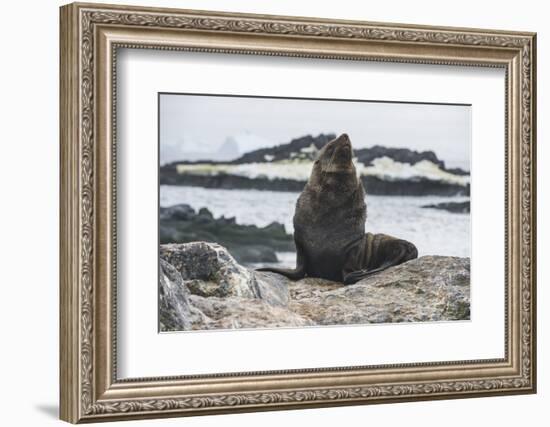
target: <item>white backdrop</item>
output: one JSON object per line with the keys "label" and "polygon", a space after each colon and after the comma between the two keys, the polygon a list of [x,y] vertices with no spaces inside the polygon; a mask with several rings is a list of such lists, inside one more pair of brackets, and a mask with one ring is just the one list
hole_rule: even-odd
{"label": "white backdrop", "polygon": [[[0,310],[3,344],[0,367],[2,412],[2,425],[57,425],[58,371],[58,83],[58,0],[13,2],[3,7],[4,20],[1,27],[3,56],[0,82],[1,122],[0,169],[2,205],[0,228],[0,244],[2,257]],[[546,286],[550,278],[550,269],[544,261],[550,252],[550,244],[542,238],[550,235],[550,228],[544,218],[550,217],[550,202],[545,188],[550,184],[550,170],[542,166],[550,161],[550,151],[544,142],[550,137],[547,124],[539,120],[539,259],[539,395],[533,395],[400,404],[232,415],[189,419],[130,422],[123,426],[170,425],[206,426],[223,425],[253,426],[308,425],[330,426],[335,424],[360,425],[371,424],[398,425],[404,421],[411,426],[511,425],[545,425],[550,403],[548,361],[550,354],[550,340],[545,336],[550,320],[547,307],[550,296]],[[335,18],[539,31],[538,86],[539,96],[538,117],[549,117],[550,103],[546,75],[550,75],[548,13],[541,2],[526,0],[520,3],[504,1],[479,2],[466,0],[447,4],[435,1],[358,2],[353,0],[327,1],[281,0],[269,2],[230,0],[143,1],[133,0],[135,4],[293,15],[305,15]],[[487,165],[490,174],[493,165]]]}
{"label": "white backdrop", "polygon": [[[275,57],[239,56],[124,49],[118,56],[117,128],[118,166],[118,292],[119,377],[124,378],[226,372],[302,369],[306,368],[500,358],[504,356],[504,178],[504,69],[338,61]],[[298,328],[157,334],[157,217],[158,178],[157,139],[157,93],[163,91],[311,97],[375,99],[416,102],[446,102],[472,104],[472,215],[471,322],[429,322],[414,324]],[[212,354],[213,348],[224,348],[224,358]],[[492,164],[492,174],[486,174],[486,163]],[[338,84],[326,85],[327,80]]]}

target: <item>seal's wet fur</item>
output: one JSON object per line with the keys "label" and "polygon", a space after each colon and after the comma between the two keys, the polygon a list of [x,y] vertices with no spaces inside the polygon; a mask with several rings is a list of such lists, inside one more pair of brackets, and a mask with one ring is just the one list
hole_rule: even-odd
{"label": "seal's wet fur", "polygon": [[417,248],[410,242],[383,234],[365,233],[366,207],[362,182],[358,177],[353,162],[353,153],[350,139],[346,133],[329,142],[321,149],[315,162],[309,179],[296,204],[294,219],[294,237],[297,253],[297,264],[295,269],[264,268],[259,271],[270,271],[282,274],[294,281],[304,277],[315,277],[352,284],[370,275],[418,257]]}

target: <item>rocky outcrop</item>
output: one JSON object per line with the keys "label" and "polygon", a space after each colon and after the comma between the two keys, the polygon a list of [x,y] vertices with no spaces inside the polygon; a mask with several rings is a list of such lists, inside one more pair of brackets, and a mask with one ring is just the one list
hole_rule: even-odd
{"label": "rocky outcrop", "polygon": [[201,242],[161,245],[160,256],[161,269],[160,286],[160,315],[162,331],[209,329],[247,328],[314,325],[311,321],[289,311],[289,291],[286,278],[278,275],[261,274],[244,268],[220,245]]}
{"label": "rocky outcrop", "polygon": [[[328,142],[337,136],[330,133],[328,134],[319,134],[318,136],[306,135],[292,140],[288,143],[282,144],[272,147],[252,151],[243,155],[237,159],[230,162],[234,164],[255,163],[273,162],[290,159],[298,157],[305,159],[314,160],[316,155],[316,150],[320,149]],[[433,151],[418,151],[405,148],[397,148],[375,145],[368,148],[353,149],[357,161],[362,163],[366,166],[372,165],[374,160],[378,158],[387,157],[397,162],[413,165],[424,160],[429,161],[437,165],[443,170],[451,172],[458,175],[469,175],[469,173],[459,168],[448,169],[443,161],[439,159]]]}
{"label": "rocky outcrop", "polygon": [[470,213],[470,201],[465,201],[463,202],[445,202],[436,204],[426,205],[422,206],[422,208],[427,208],[443,210],[453,213]]}
{"label": "rocky outcrop", "polygon": [[[210,160],[173,162],[162,166],[160,170],[160,183],[164,185],[177,185],[223,189],[248,189],[278,191],[300,192],[306,183],[312,163],[315,159],[318,151],[329,141],[334,138],[335,134],[321,134],[316,137],[309,135],[294,139],[287,143],[248,152],[235,160],[224,162]],[[417,151],[404,148],[395,148],[376,145],[368,148],[355,149],[354,153],[361,177],[370,194],[383,195],[411,195],[418,196],[427,195],[450,196],[469,194],[468,172],[458,168],[448,169],[433,151]],[[415,169],[405,176],[399,175],[402,169]],[[376,163],[381,159],[385,159],[384,164],[389,164],[390,170]],[[300,168],[303,173],[289,172],[292,168]],[[425,169],[426,165],[432,167],[428,173]],[[417,164],[425,167],[416,170]]]}
{"label": "rocky outcrop", "polygon": [[208,320],[200,310],[192,306],[189,301],[189,297],[190,293],[179,272],[170,264],[161,258],[159,261],[159,284],[160,322],[162,330],[187,330],[191,329],[193,325],[206,324]]}
{"label": "rocky outcrop", "polygon": [[249,178],[249,177],[223,173],[212,175],[195,174],[189,173],[181,174],[177,172],[176,168],[167,167],[163,167],[161,174],[161,185],[177,185],[195,187],[221,189],[237,189],[244,190],[249,189],[267,191],[296,192],[301,192],[306,184],[306,181],[281,178],[270,179],[262,177]]}
{"label": "rocky outcrop", "polygon": [[297,282],[288,283],[291,295],[289,309],[311,320],[318,325],[377,323],[413,322],[460,320],[469,319],[470,313],[469,295],[470,291],[469,258],[425,256],[386,270],[361,281],[354,285],[346,286],[322,280],[307,278]]}
{"label": "rocky outcrop", "polygon": [[366,193],[373,195],[412,196],[439,196],[443,197],[466,196],[470,196],[470,184],[464,186],[447,182],[425,179],[393,180],[387,180],[374,176],[363,176],[361,177]]}
{"label": "rocky outcrop", "polygon": [[[307,181],[278,178],[274,179],[262,178],[252,178],[228,174],[208,175],[178,174],[175,170],[171,172],[166,171],[161,181],[161,185],[178,185],[194,187],[222,189],[247,189],[288,192],[301,192]],[[368,194],[399,196],[424,196],[428,195],[449,197],[456,196],[469,196],[471,187],[440,181],[426,179],[406,180],[389,180],[374,176],[361,176],[361,180]]]}
{"label": "rocky outcrop", "polygon": [[265,227],[259,227],[252,225],[241,225],[236,223],[235,218],[214,218],[213,214],[206,208],[202,208],[197,212],[187,204],[180,204],[169,207],[160,207],[160,244],[171,243],[184,243],[202,241],[219,243],[226,247],[240,263],[248,264],[257,263],[270,263],[277,262],[277,251],[284,252],[293,252],[295,248],[292,236],[287,234],[283,225],[275,222]]}
{"label": "rocky outcrop", "polygon": [[315,278],[307,278],[293,282],[278,274],[252,271],[243,267],[220,245],[200,242],[185,244],[161,245],[160,309],[161,331],[216,329],[289,327],[376,323],[466,320],[470,318],[470,258],[426,256],[386,270],[350,286]]}
{"label": "rocky outcrop", "polygon": [[299,157],[299,158],[313,160],[316,154],[316,150],[320,149],[328,142],[335,138],[336,134],[319,134],[318,136],[306,135],[292,140],[288,143],[281,144],[276,146],[256,150],[246,153],[237,159],[231,162],[235,164],[273,162]]}
{"label": "rocky outcrop", "polygon": [[378,158],[385,157],[391,158],[397,162],[413,165],[423,160],[427,160],[437,165],[445,171],[445,165],[443,161],[439,159],[433,151],[423,151],[421,152],[404,148],[395,148],[376,145],[375,146],[362,149],[354,150],[355,155],[359,161],[367,166],[372,165],[374,160]]}
{"label": "rocky outcrop", "polygon": [[186,244],[173,244],[161,245],[160,252],[160,258],[174,267],[185,282],[187,288],[192,294],[207,298],[212,297],[217,297],[221,298],[230,297],[255,298],[260,299],[271,305],[279,305],[283,306],[288,304],[288,290],[283,280],[279,276],[265,277],[238,264],[225,248],[217,244],[202,242],[195,242]]}

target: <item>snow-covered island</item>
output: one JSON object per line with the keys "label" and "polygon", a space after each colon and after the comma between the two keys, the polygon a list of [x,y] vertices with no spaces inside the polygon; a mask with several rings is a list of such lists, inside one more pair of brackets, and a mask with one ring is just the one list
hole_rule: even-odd
{"label": "snow-covered island", "polygon": [[[274,147],[252,151],[230,162],[203,161],[193,162],[179,161],[162,166],[160,170],[160,183],[167,185],[181,185],[211,188],[238,189],[253,189],[279,191],[301,191],[308,178],[318,150],[335,135],[322,134],[316,137],[308,135]],[[403,148],[391,148],[379,146],[354,150],[356,169],[365,186],[367,193],[379,195],[438,195],[442,196],[469,195],[470,183],[469,173],[460,169],[450,169],[431,151],[419,152]]]}

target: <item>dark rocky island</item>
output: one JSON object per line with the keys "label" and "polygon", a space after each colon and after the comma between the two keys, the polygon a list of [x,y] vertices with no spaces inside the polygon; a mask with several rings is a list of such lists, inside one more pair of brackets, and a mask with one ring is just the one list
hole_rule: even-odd
{"label": "dark rocky island", "polygon": [[418,177],[413,179],[403,180],[387,180],[374,176],[361,176],[366,193],[374,195],[408,196],[443,196],[447,197],[458,196],[470,196],[470,184],[464,185],[465,186],[445,182]]}
{"label": "dark rocky island", "polygon": [[422,206],[422,208],[427,208],[443,210],[453,213],[470,213],[470,201],[466,201],[462,202],[445,202],[441,203]]}
{"label": "dark rocky island", "polygon": [[160,208],[160,243],[185,243],[199,241],[218,243],[226,247],[238,262],[245,264],[262,263],[274,263],[278,261],[276,252],[294,252],[295,248],[292,236],[287,234],[283,225],[275,222],[265,227],[259,227],[252,225],[241,225],[236,223],[235,218],[215,218],[207,208],[202,208],[197,212],[186,203],[173,206]]}
{"label": "dark rocky island", "polygon": [[470,258],[434,256],[425,256],[388,269],[350,286],[315,278],[307,278],[294,282],[278,274],[256,272],[239,265],[223,246],[202,242],[160,245],[160,321],[161,331],[219,329],[292,327],[352,324],[465,320],[470,319]]}
{"label": "dark rocky island", "polygon": [[[163,165],[160,169],[160,183],[164,185],[180,185],[210,188],[235,189],[250,189],[299,192],[303,189],[308,176],[283,176],[276,173],[267,176],[261,173],[261,165],[283,167],[303,167],[306,174],[319,149],[327,142],[334,138],[334,134],[321,134],[316,137],[308,135],[277,146],[251,151],[232,161],[224,162],[206,160],[189,162],[181,161]],[[378,195],[411,195],[415,196],[430,195],[445,196],[468,195],[470,190],[468,180],[469,172],[456,168],[447,168],[444,162],[438,158],[433,151],[416,151],[403,148],[393,148],[376,145],[369,148],[355,149],[356,163],[360,163],[368,171],[361,174],[361,178],[368,193]],[[434,166],[428,172],[421,170],[414,170],[405,178],[401,177],[394,171],[386,170],[377,163],[381,159],[389,159],[394,166],[407,165],[413,167],[421,163]],[[256,168],[243,171],[248,166]]]}

